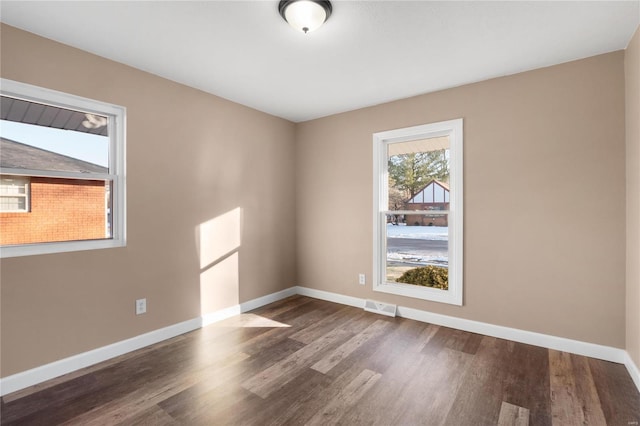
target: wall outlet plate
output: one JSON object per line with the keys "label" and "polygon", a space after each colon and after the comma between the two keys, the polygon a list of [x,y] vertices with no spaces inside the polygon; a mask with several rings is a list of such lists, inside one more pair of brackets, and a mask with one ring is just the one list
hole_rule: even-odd
{"label": "wall outlet plate", "polygon": [[146,298],[142,298],[144,299],[137,299],[136,302],[136,315],[138,315],[146,313],[147,308],[146,303]]}
{"label": "wall outlet plate", "polygon": [[366,283],[366,275],[364,273],[360,273],[358,276],[360,286],[361,285],[365,285]]}

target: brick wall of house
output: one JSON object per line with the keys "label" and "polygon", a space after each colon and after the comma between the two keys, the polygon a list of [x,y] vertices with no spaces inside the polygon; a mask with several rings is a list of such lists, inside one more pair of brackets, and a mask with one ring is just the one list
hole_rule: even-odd
{"label": "brick wall of house", "polygon": [[105,238],[105,181],[46,178],[32,177],[30,184],[30,211],[25,213],[0,213],[0,245],[13,244],[94,239]]}
{"label": "brick wall of house", "polygon": [[405,215],[405,221],[407,225],[412,226],[448,226],[448,215],[437,215],[437,210],[448,210],[449,206],[449,203],[407,203],[405,208],[408,210],[432,210],[434,211],[433,215]]}

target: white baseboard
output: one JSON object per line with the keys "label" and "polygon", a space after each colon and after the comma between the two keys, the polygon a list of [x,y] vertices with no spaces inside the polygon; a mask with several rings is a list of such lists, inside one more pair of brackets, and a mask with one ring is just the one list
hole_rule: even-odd
{"label": "white baseboard", "polygon": [[631,377],[640,392],[640,368],[635,364],[630,355],[626,351],[626,358],[624,363]]}
{"label": "white baseboard", "polygon": [[102,347],[69,357],[0,379],[0,397],[5,395],[72,372],[107,360],[161,341],[166,340],[184,333],[200,328],[202,323],[201,318],[197,318],[176,324]]}
{"label": "white baseboard", "polygon": [[359,308],[364,308],[365,304],[365,299],[349,296],[339,294],[305,287],[296,286],[297,294],[341,304],[347,305]]}
{"label": "white baseboard", "polygon": [[590,343],[544,334],[460,318],[443,315],[405,307],[398,307],[399,316],[420,321],[485,335],[509,340],[590,357],[623,364],[626,352],[622,349]]}
{"label": "white baseboard", "polygon": [[240,305],[240,309],[242,313],[250,311],[266,305],[283,299],[297,294],[297,287],[291,287],[284,290],[254,299],[244,302]]}
{"label": "white baseboard", "polygon": [[217,311],[205,314],[201,318],[201,325],[206,326],[219,321],[232,317],[241,313],[241,305],[236,305],[234,306]]}
{"label": "white baseboard", "polygon": [[[640,392],[640,372],[626,351],[622,349],[533,332],[454,317],[443,315],[406,307],[398,306],[397,311],[398,316],[419,321],[509,340],[518,342],[613,362],[625,365]],[[298,294],[357,307],[364,307],[365,299],[342,295],[298,286]]]}
{"label": "white baseboard", "polygon": [[194,330],[207,325],[274,302],[296,294],[296,286],[255,299],[196,318],[160,329],[89,351],[66,358],[0,379],[0,397],[11,393],[107,360]]}
{"label": "white baseboard", "polygon": [[[57,361],[0,379],[0,397],[5,395],[107,360],[188,332],[218,321],[258,308],[296,294],[360,308],[364,307],[365,299],[304,287],[296,286],[183,322]],[[420,321],[490,336],[600,359],[625,365],[636,386],[640,391],[640,371],[627,352],[621,349],[563,338],[470,320],[433,313],[416,309],[398,306],[398,316]]]}

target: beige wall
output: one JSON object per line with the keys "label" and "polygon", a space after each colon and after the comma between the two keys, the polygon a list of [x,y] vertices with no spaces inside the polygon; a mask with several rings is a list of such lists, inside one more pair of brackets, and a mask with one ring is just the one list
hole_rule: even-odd
{"label": "beige wall", "polygon": [[[453,316],[622,348],[625,344],[625,148],[624,53],[620,51],[569,63],[438,92],[298,124],[296,131],[297,281],[299,285],[358,297],[369,298]],[[465,188],[464,307],[459,307],[373,292],[370,281],[365,288],[357,284],[357,273],[366,272],[369,281],[372,273],[372,133],[462,117],[464,121]]]}
{"label": "beige wall", "polygon": [[[1,29],[1,76],[127,107],[127,162],[128,244],[126,248],[3,259],[1,265],[1,373],[3,377],[78,353],[200,316],[204,313],[285,289],[294,284],[294,124],[149,74],[3,25]],[[148,314],[134,316],[134,299],[147,297]],[[201,265],[197,242],[207,246],[210,257]],[[199,225],[210,221],[202,236],[198,235]]]}
{"label": "beige wall", "polygon": [[626,191],[627,199],[626,222],[627,226],[626,289],[626,348],[636,365],[640,367],[640,26],[625,52],[626,106],[626,158],[627,186]]}

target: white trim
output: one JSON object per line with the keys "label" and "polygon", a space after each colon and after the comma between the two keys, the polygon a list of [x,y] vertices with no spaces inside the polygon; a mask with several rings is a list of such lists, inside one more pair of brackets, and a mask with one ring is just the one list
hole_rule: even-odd
{"label": "white trim", "polygon": [[250,311],[266,305],[283,299],[294,295],[298,294],[297,287],[291,287],[286,289],[244,302],[240,304],[240,309],[242,313]]}
{"label": "white trim", "polygon": [[274,293],[244,302],[221,310],[206,314],[202,316],[202,326],[206,326],[213,323],[247,312],[296,294],[296,287],[290,287],[290,288]]}
{"label": "white trim", "polygon": [[203,327],[232,317],[241,313],[240,305],[236,305],[231,307],[225,308],[221,310],[205,314],[201,317],[202,321],[201,325],[204,326]]}
{"label": "white trim", "polygon": [[[397,306],[397,316],[419,321],[504,339],[537,346],[576,354],[618,363],[625,364],[635,382],[640,376],[637,368],[633,363],[626,351],[622,349],[533,332],[481,322],[439,314],[407,307]],[[298,286],[298,294],[338,303],[359,307],[364,306],[365,299],[342,295]],[[635,367],[635,372],[631,371]]]}
{"label": "white trim", "polygon": [[81,173],[4,168],[1,173],[28,176],[42,176],[90,180],[103,180],[112,182],[111,189],[112,204],[111,209],[112,216],[111,237],[104,239],[11,245],[7,245],[0,248],[0,258],[100,249],[126,246],[126,108],[124,107],[7,79],[0,79],[0,93],[5,96],[51,105],[77,111],[108,116],[109,158],[109,168],[108,173]]}
{"label": "white trim", "polygon": [[177,336],[230,317],[274,302],[296,294],[298,288],[293,287],[251,300],[225,309],[137,336],[63,359],[0,379],[0,397],[5,395],[107,360]]}
{"label": "white trim", "polygon": [[364,308],[365,304],[365,299],[349,296],[305,287],[297,286],[297,294],[310,297],[359,308]]}
{"label": "white trim", "polygon": [[590,357],[618,363],[624,363],[625,350],[617,348],[544,334],[497,325],[424,311],[406,307],[398,307],[398,316],[419,321],[499,338],[546,348]]}
{"label": "white trim", "polygon": [[176,324],[102,347],[69,357],[0,379],[0,397],[8,394],[69,373],[156,343],[160,342],[201,327],[201,318],[196,318]]}
{"label": "white trim", "polygon": [[[373,291],[388,293],[461,306],[463,302],[463,184],[463,118],[416,126],[374,133],[373,138],[373,248]],[[386,215],[388,211],[388,157],[389,147],[393,144],[445,136],[449,136],[450,172],[449,211],[429,211],[429,214],[448,214],[449,242],[448,264],[449,290],[444,290],[406,284],[386,282]]]}
{"label": "white trim", "polygon": [[26,244],[11,246],[5,246],[0,248],[0,258],[4,258],[55,253],[59,253],[100,249],[124,247],[126,244],[122,241],[111,239],[106,239],[102,240],[88,240],[80,241],[58,242],[30,244]]}
{"label": "white trim", "polygon": [[[147,333],[57,361],[0,379],[0,397],[14,392],[127,353],[197,329],[217,321],[258,308],[296,294],[364,309],[365,299],[300,286],[296,286],[264,296],[209,314]],[[496,325],[433,313],[416,309],[398,306],[397,311],[398,316],[415,320],[495,337],[609,361],[624,364],[636,386],[640,392],[640,371],[626,351],[621,349]]]}
{"label": "white trim", "polygon": [[627,369],[639,392],[640,390],[640,369],[634,362],[628,352],[625,351],[625,361],[624,363]]}

